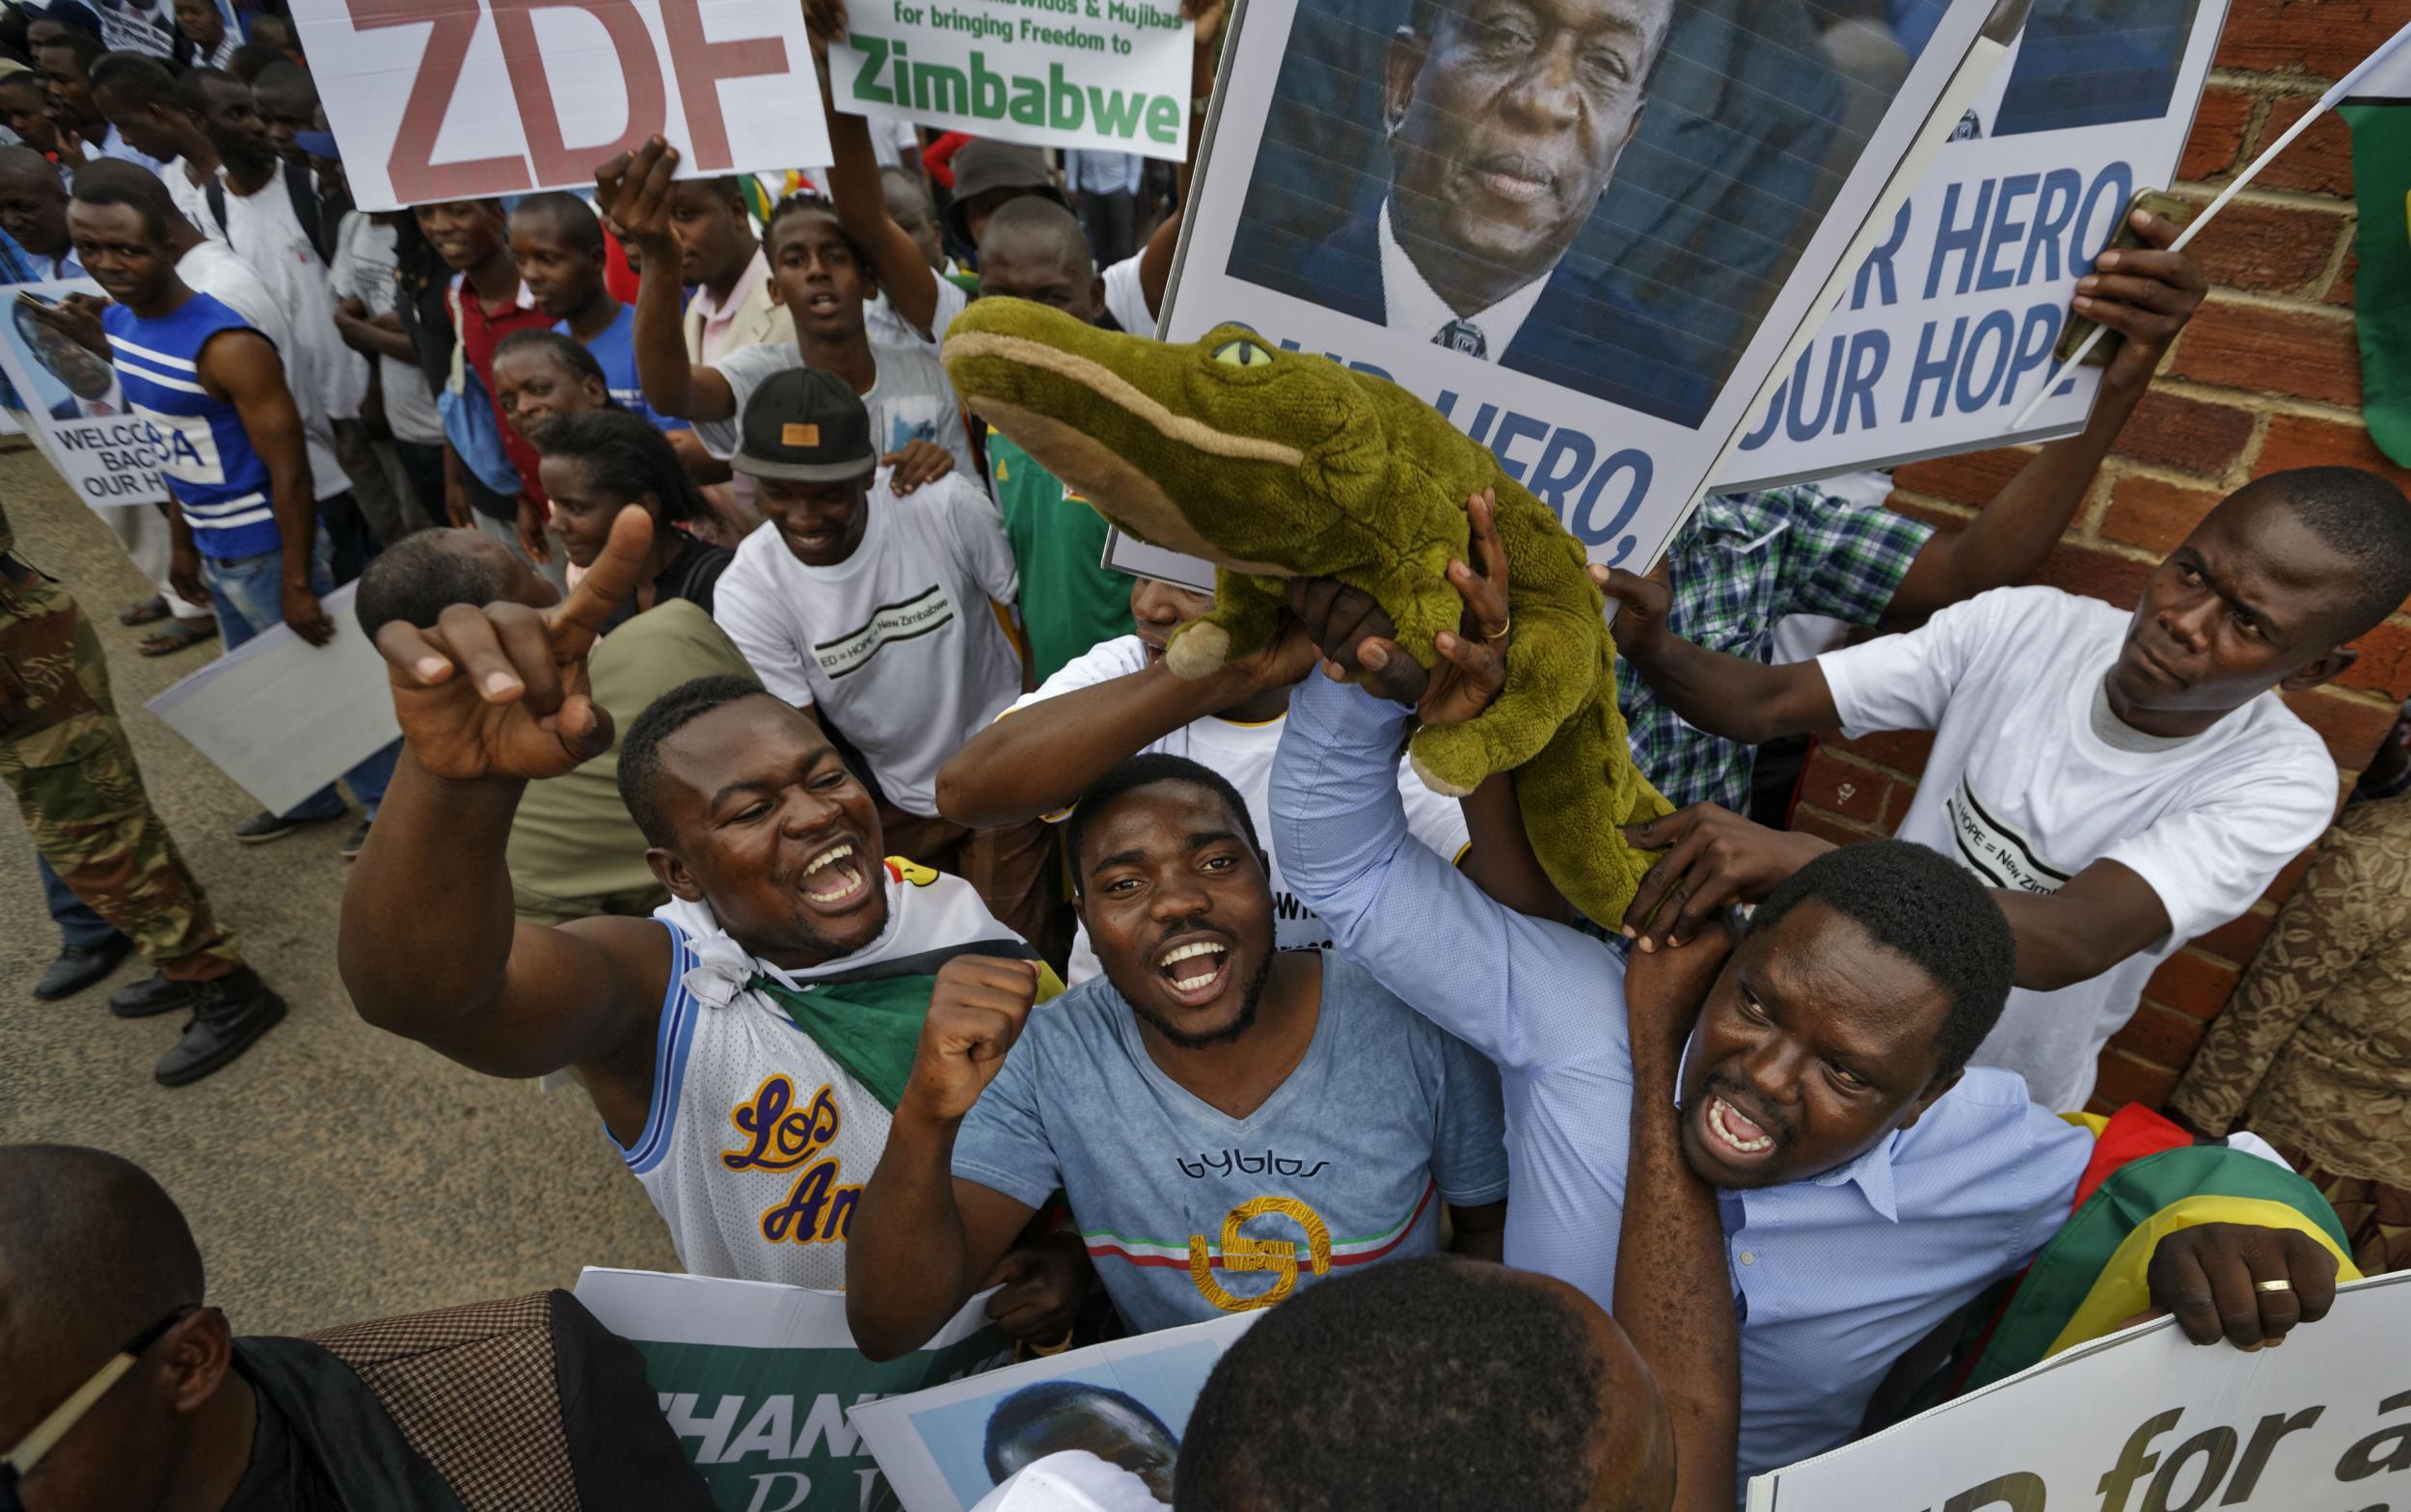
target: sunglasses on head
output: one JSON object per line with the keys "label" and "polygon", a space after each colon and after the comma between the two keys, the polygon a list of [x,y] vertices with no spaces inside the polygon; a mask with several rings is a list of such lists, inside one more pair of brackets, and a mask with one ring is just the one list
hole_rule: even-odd
{"label": "sunglasses on head", "polygon": [[138,1361],[141,1356],[185,1317],[201,1310],[199,1303],[179,1306],[133,1336],[0,1459],[0,1512],[26,1512],[18,1491],[19,1483]]}

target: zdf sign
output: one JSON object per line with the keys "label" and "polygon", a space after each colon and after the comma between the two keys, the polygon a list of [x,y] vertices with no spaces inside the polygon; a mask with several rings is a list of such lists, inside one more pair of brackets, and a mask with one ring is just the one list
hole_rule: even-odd
{"label": "zdf sign", "polygon": [[829,158],[817,81],[799,4],[784,0],[295,0],[292,10],[359,207],[376,209],[589,184],[597,164],[658,134],[682,148],[682,175],[821,165]]}

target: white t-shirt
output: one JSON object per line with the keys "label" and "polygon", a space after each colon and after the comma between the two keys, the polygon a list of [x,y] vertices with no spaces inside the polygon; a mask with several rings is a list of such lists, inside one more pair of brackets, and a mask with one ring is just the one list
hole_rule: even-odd
{"label": "white t-shirt", "polygon": [[[1243,799],[1260,838],[1272,835],[1269,786],[1274,762],[1287,716],[1254,725],[1208,716],[1167,735],[1135,754],[1170,754],[1193,760],[1225,777]],[[1016,712],[1044,700],[1142,671],[1146,665],[1145,646],[1135,634],[1111,639],[1064,664],[1037,689],[1012,704]],[[1451,861],[1460,860],[1469,844],[1469,832],[1459,802],[1432,792],[1401,762],[1397,778],[1410,830],[1424,846]],[[1319,949],[1333,942],[1329,928],[1287,887],[1276,851],[1268,854],[1268,879],[1273,896],[1277,949]],[[1073,986],[1101,973],[1083,928],[1075,936],[1065,980]],[[1069,817],[1069,809],[1045,817],[1051,822]]]}
{"label": "white t-shirt", "polygon": [[2080,1111],[2091,1094],[2099,1049],[2135,1012],[2146,979],[2180,945],[2248,909],[2283,866],[2324,832],[2338,799],[2335,768],[2323,742],[2272,693],[2258,697],[2200,736],[2164,749],[2127,749],[2105,741],[2093,725],[2096,691],[2119,654],[2131,616],[2108,604],[2045,587],[1999,588],[1940,611],[1925,627],[1819,658],[1846,733],[1922,728],[1937,734],[1923,778],[1898,835],[1946,853],[1992,887],[2049,893],[2098,860],[2114,860],[2138,874],[2158,896],[2174,926],[2168,937],[2092,979],[2050,993],[2014,989],[2000,1023],[1973,1059],[2023,1074],[2037,1102],[2056,1111]]}
{"label": "white t-shirt", "polygon": [[950,474],[899,499],[882,470],[870,486],[864,539],[848,560],[829,568],[799,562],[772,523],[746,536],[716,588],[715,616],[770,691],[799,707],[823,705],[826,718],[861,751],[889,800],[913,815],[935,816],[935,780],[939,765],[1012,704],[1021,686],[1022,665],[990,605],[1016,602],[1018,579],[999,514],[966,473]]}
{"label": "white t-shirt", "polygon": [[1165,1512],[1166,1504],[1157,1498],[1143,1478],[1088,1451],[1064,1450],[1033,1461],[976,1503],[971,1512]]}
{"label": "white t-shirt", "polygon": [[1103,271],[1105,309],[1124,333],[1150,337],[1157,335],[1158,315],[1148,304],[1139,274],[1143,253],[1114,263]]}
{"label": "white t-shirt", "polygon": [[[255,327],[277,348],[281,360],[287,364],[287,389],[293,389],[294,338],[287,309],[245,260],[221,241],[206,240],[191,248],[177,261],[176,272],[187,286],[219,299]],[[304,423],[306,453],[311,467],[315,499],[323,501],[352,487],[336,454],[331,424],[324,411],[294,388],[294,398]]]}
{"label": "white t-shirt", "polygon": [[[205,200],[205,187],[192,192],[200,202],[194,221],[206,237],[226,242],[248,263],[289,313],[295,343],[285,359],[297,403],[308,393],[324,416],[338,419],[357,418],[368,383],[365,358],[344,345],[333,320],[335,298],[329,286],[327,267],[295,214],[284,176],[294,171],[280,161],[276,176],[256,193],[244,198],[223,183],[227,224],[222,230]],[[304,402],[305,420],[311,408]]]}
{"label": "white t-shirt", "polygon": [[[874,444],[885,454],[899,449],[913,439],[929,440],[945,448],[955,458],[956,475],[969,480],[980,476],[957,397],[935,355],[924,344],[872,341],[877,369],[873,389],[861,396],[870,415]],[[761,343],[725,354],[710,364],[731,387],[736,412],[730,419],[695,424],[694,433],[712,454],[725,460],[740,448],[744,410],[758,386],[775,373],[806,365],[795,343]]]}
{"label": "white t-shirt", "polygon": [[[329,273],[329,285],[337,300],[358,298],[371,318],[393,312],[398,296],[395,284],[397,233],[393,227],[376,224],[366,212],[347,212],[340,226],[335,262]],[[441,418],[424,373],[414,361],[379,355],[385,416],[397,440],[434,446],[445,440]]]}

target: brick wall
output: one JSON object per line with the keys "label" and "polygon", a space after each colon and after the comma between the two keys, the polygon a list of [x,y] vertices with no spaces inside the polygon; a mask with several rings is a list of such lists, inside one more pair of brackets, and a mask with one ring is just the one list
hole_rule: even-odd
{"label": "brick wall", "polygon": [[[2369,441],[2359,414],[2359,364],[2352,313],[2354,211],[2348,129],[2332,116],[2313,126],[2231,204],[2196,245],[2214,285],[2209,300],[2183,334],[2039,580],[2131,608],[2149,569],[2227,492],[2261,474],[2312,463],[2375,467],[2411,489],[2411,473],[2389,463]],[[2375,44],[2411,19],[2411,0],[2235,0],[2176,189],[2202,204]],[[2158,1105],[2193,1053],[2207,1023],[2223,1009],[2305,863],[2297,860],[2252,911],[2185,946],[2154,975],[2136,1016],[2103,1053],[2096,1106],[2138,1100]],[[1932,742],[1925,736],[1883,735],[1854,742],[1829,736],[1806,770],[1795,825],[1842,842],[1890,830],[1902,819]],[[2324,738],[2347,779],[2374,750],[2411,685],[2411,620],[2400,613],[2362,644],[2362,659],[2339,686],[2288,700]],[[2024,463],[2026,451],[2011,447],[1900,468],[1893,507],[1942,524],[1966,518]]]}

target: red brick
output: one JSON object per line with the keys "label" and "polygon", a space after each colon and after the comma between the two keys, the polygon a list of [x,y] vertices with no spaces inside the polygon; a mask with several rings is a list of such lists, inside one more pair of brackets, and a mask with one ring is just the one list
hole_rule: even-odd
{"label": "red brick", "polygon": [[2325,303],[2344,308],[2352,308],[2355,299],[2357,265],[2357,252],[2347,252],[2337,277],[2325,297]]}
{"label": "red brick", "polygon": [[2272,416],[2261,448],[2252,467],[2254,477],[2301,467],[2333,465],[2359,467],[2381,472],[2400,487],[2411,492],[2411,469],[2402,468],[2379,450],[2362,424],[2283,414]]}
{"label": "red brick", "polygon": [[2217,1016],[2232,994],[2239,976],[2235,969],[2181,949],[2154,971],[2144,988],[2144,997],[2204,1020]]}
{"label": "red brick", "polygon": [[2359,349],[2352,320],[2342,316],[2251,306],[2214,299],[2196,313],[2179,341],[2166,370],[2172,375],[2256,392],[2270,392],[2344,405],[2360,403]]}
{"label": "red brick", "polygon": [[2326,272],[2340,240],[2349,234],[2350,224],[2343,214],[2297,206],[2252,203],[2239,200],[2231,203],[2196,247],[2205,271],[2212,284],[2268,293],[2291,292],[2305,286]]}
{"label": "red brick", "polygon": [[1883,816],[1883,796],[1889,781],[1881,773],[1822,748],[1813,753],[1803,771],[1798,801],[1835,813],[1848,820],[1870,825],[1881,825]]}
{"label": "red brick", "polygon": [[1837,845],[1847,845],[1881,837],[1880,831],[1846,824],[1828,814],[1804,806],[1795,807],[1789,826],[1791,830],[1817,836]]}
{"label": "red brick", "polygon": [[1874,766],[1912,777],[1922,773],[1934,744],[1934,733],[1925,731],[1901,731],[1897,732],[1877,732],[1856,740],[1844,739],[1836,731],[1820,738],[1820,745],[1850,753]]}
{"label": "red brick", "polygon": [[2337,680],[2339,686],[2380,692],[2398,702],[2411,694],[2411,631],[2392,620],[2351,643],[2360,654],[2353,666]]}
{"label": "red brick", "polygon": [[2121,1049],[2106,1048],[2098,1063],[2096,1103],[2106,1104],[2105,1112],[2138,1102],[2157,1110],[2175,1086],[2181,1074],[2174,1068],[2152,1065]]}
{"label": "red brick", "polygon": [[2242,138],[2251,119],[2254,102],[2251,95],[2239,90],[2212,86],[2204,93],[2178,172],[2180,179],[2198,180],[2223,174],[2239,166]]}
{"label": "red brick", "polygon": [[2214,59],[2215,67],[2258,72],[2298,72],[2334,80],[2357,66],[2375,44],[2411,21],[2411,0],[2235,0]]}
{"label": "red brick", "polygon": [[[2353,192],[2349,128],[2342,119],[2331,112],[2311,125],[2268,165],[2254,181],[2258,187],[2332,195],[2348,200]],[[2289,96],[2273,101],[2261,136],[2262,149],[2297,122],[2316,100],[2314,96]],[[2378,32],[2364,40],[2363,50],[2387,34]]]}
{"label": "red brick", "polygon": [[2347,697],[2326,689],[2315,689],[2306,693],[2281,693],[2288,705],[2323,738],[2340,769],[2357,770],[2366,764],[2395,721],[2397,711],[2384,705]]}
{"label": "red brick", "polygon": [[2252,436],[2257,418],[2248,411],[2191,399],[2164,392],[2150,392],[2138,405],[2114,444],[2119,454],[2151,464],[2209,476],[2221,475],[2239,456]]}
{"label": "red brick", "polygon": [[2100,534],[2110,539],[2162,554],[2174,548],[2225,495],[2217,489],[2189,488],[2140,475],[2128,475],[2116,480],[2108,507],[2101,522]]}
{"label": "red brick", "polygon": [[2249,966],[2273,925],[2275,913],[2256,907],[2190,941],[2191,947],[2224,958],[2240,966]]}
{"label": "red brick", "polygon": [[1903,465],[1894,473],[1896,487],[1976,507],[1988,503],[2031,459],[2031,453],[2020,448],[2012,447],[1971,452],[1936,460]]}
{"label": "red brick", "polygon": [[2138,600],[2144,583],[2156,564],[2122,557],[2100,550],[2064,541],[2053,547],[2033,580],[2130,608]]}
{"label": "red brick", "polygon": [[2133,1018],[2109,1040],[2109,1047],[2159,1066],[2181,1068],[2190,1060],[2207,1027],[2202,1019],[2148,1001],[2141,1006]]}

